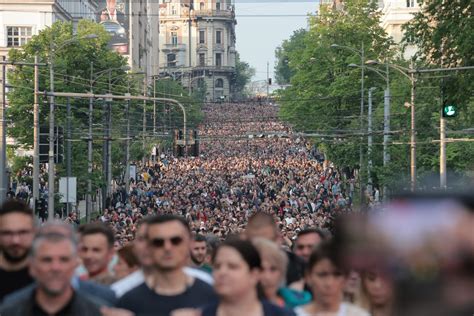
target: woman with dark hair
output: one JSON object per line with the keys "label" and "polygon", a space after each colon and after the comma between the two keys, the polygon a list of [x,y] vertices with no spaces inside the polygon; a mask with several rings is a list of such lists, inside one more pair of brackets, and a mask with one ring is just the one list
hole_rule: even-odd
{"label": "woman with dark hair", "polygon": [[133,246],[130,244],[124,246],[117,251],[118,260],[114,267],[115,277],[119,280],[124,278],[139,269],[139,262],[134,253],[133,252]]}
{"label": "woman with dark hair", "polygon": [[338,259],[337,251],[332,243],[322,243],[311,255],[307,266],[306,275],[306,282],[312,290],[313,297],[313,301],[306,305],[295,308],[296,316],[322,315],[347,316],[368,316],[369,314],[364,310],[350,303],[343,301],[343,296],[345,284],[349,273],[343,268]]}
{"label": "woman with dark hair", "polygon": [[393,283],[387,275],[376,269],[371,269],[363,272],[362,275],[362,290],[367,300],[368,309],[372,316],[389,316],[394,315],[393,306],[395,296]]}
{"label": "woman with dark hair", "polygon": [[253,244],[248,241],[238,240],[233,240],[225,241],[217,250],[213,259],[214,266],[213,273],[215,282],[214,288],[220,299],[217,303],[208,306],[203,309],[201,315],[204,316],[239,316],[243,315],[250,316],[284,316],[295,315],[292,311],[281,308],[266,301],[260,301],[258,294],[258,287],[261,270],[261,261],[259,253]]}

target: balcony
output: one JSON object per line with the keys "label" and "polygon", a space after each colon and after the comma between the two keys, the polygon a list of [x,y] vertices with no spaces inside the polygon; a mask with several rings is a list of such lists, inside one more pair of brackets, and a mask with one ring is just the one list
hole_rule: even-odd
{"label": "balcony", "polygon": [[167,43],[163,45],[162,50],[164,52],[181,51],[185,51],[186,49],[186,45],[184,44],[175,44]]}
{"label": "balcony", "polygon": [[198,9],[194,11],[194,13],[195,17],[199,18],[214,17],[232,19],[236,16],[233,10],[200,10]]}

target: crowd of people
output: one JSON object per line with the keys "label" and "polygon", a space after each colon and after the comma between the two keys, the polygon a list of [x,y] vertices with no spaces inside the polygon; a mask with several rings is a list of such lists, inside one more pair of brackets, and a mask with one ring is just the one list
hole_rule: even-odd
{"label": "crowd of people", "polygon": [[184,216],[188,219],[192,230],[222,238],[230,234],[240,233],[246,226],[247,218],[252,214],[260,211],[272,214],[288,240],[294,238],[296,232],[308,227],[316,226],[329,230],[335,217],[352,209],[353,180],[329,163],[316,159],[305,140],[291,133],[291,129],[276,119],[278,109],[274,106],[247,104],[234,105],[224,104],[215,104],[204,108],[206,117],[199,130],[200,156],[180,159],[165,157],[155,164],[141,165],[136,180],[131,183],[130,192],[124,192],[123,188],[118,188],[100,220],[114,225],[119,240],[124,244],[132,238],[137,220],[147,215],[172,213]]}
{"label": "crowd of people", "polygon": [[[409,211],[402,209],[403,225],[397,212],[383,219],[375,212],[369,220],[339,219],[362,214],[352,210],[352,178],[328,162],[317,158],[312,147],[276,120],[277,108],[271,105],[247,104],[221,104],[205,107],[206,119],[200,128],[201,156],[178,158],[168,157],[155,164],[142,166],[128,193],[119,187],[102,213],[91,223],[81,225],[74,212],[64,221],[51,221],[36,227],[33,211],[20,200],[8,200],[0,209],[0,315],[117,315],[227,316],[296,315],[381,316],[404,315],[472,315],[474,286],[463,278],[473,273],[468,267],[474,256],[472,233],[473,216],[452,205],[436,204],[438,208],[449,207],[449,220],[432,206],[433,215],[422,229],[410,222]],[[407,275],[426,286],[425,291],[399,291],[398,282],[406,286]],[[439,241],[440,234],[449,241],[449,247]],[[438,278],[445,282],[438,293]],[[433,233],[434,239],[429,239],[422,233]],[[398,234],[402,242],[391,244]],[[430,292],[426,298],[419,295]]]}

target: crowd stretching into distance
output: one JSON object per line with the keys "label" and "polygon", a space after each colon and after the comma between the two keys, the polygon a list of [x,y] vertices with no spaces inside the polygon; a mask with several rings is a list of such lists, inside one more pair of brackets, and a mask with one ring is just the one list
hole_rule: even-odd
{"label": "crowd stretching into distance", "polygon": [[[351,173],[339,170],[309,144],[276,119],[278,108],[272,105],[250,104],[215,104],[204,107],[205,119],[199,129],[201,155],[197,157],[176,158],[167,157],[141,165],[128,193],[119,186],[101,213],[90,223],[81,225],[76,213],[72,212],[65,219],[37,224],[32,210],[21,201],[28,197],[29,187],[21,185],[22,196],[6,201],[0,210],[0,315],[122,315],[225,316],[296,315],[381,316],[398,315],[396,277],[384,260],[372,260],[383,246],[366,253],[361,250],[355,256],[347,247],[338,219],[358,212],[353,209],[354,181]],[[472,302],[462,297],[456,301],[457,312],[448,314],[438,305],[429,314],[403,313],[407,315],[472,315]],[[474,219],[463,220],[459,240],[469,240],[469,225]],[[472,293],[472,287],[453,288],[454,293]],[[413,252],[413,257],[422,260],[421,252]],[[359,232],[375,231],[364,226]]]}

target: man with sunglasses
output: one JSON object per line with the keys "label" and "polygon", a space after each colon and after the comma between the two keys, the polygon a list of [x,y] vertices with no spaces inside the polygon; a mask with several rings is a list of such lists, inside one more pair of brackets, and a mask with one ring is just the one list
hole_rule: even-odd
{"label": "man with sunglasses", "polygon": [[117,307],[131,311],[138,315],[168,315],[174,310],[189,308],[196,308],[207,304],[217,299],[212,287],[205,282],[191,276],[183,271],[189,261],[192,236],[189,226],[184,218],[173,215],[163,215],[153,217],[147,220],[147,232],[146,236],[153,266],[153,272],[146,278],[144,283],[123,295],[118,302]]}

